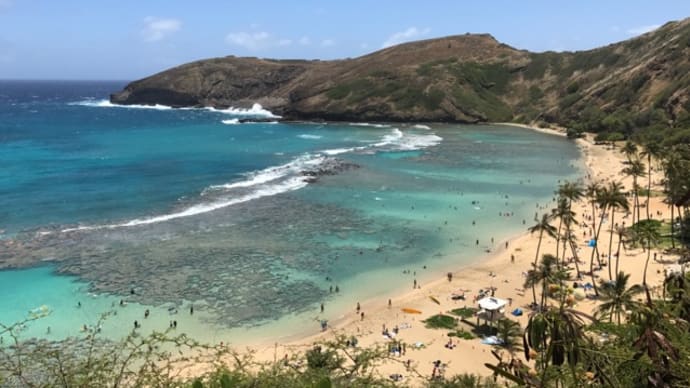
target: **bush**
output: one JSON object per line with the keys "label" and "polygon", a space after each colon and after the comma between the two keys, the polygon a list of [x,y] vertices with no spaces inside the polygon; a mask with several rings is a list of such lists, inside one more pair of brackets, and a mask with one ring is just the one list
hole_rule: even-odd
{"label": "bush", "polygon": [[468,318],[472,318],[474,315],[478,310],[478,309],[470,307],[464,307],[456,309],[455,309],[450,312],[453,314],[459,316],[466,319]]}
{"label": "bush", "polygon": [[455,329],[457,325],[456,318],[448,315],[438,314],[428,318],[424,322],[426,327],[436,329]]}
{"label": "bush", "polygon": [[463,339],[468,340],[474,339],[475,337],[473,334],[464,330],[456,330],[458,331],[449,332],[448,335],[450,337],[454,337]]}

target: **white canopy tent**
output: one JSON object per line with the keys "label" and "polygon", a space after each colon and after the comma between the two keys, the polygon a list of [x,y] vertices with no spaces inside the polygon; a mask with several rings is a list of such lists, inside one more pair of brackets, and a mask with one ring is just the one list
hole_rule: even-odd
{"label": "white canopy tent", "polygon": [[478,303],[481,310],[477,313],[477,324],[481,318],[487,322],[492,322],[503,317],[504,309],[508,301],[499,298],[491,297],[486,297],[479,300]]}
{"label": "white canopy tent", "polygon": [[492,311],[500,310],[502,308],[507,304],[507,301],[499,298],[491,297],[486,297],[479,300],[478,303],[480,308],[485,310]]}

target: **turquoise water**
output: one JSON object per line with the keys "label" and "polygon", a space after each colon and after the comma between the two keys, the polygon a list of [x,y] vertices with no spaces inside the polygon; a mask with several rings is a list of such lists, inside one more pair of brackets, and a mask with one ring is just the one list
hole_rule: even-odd
{"label": "turquoise water", "polygon": [[[227,342],[318,331],[315,318],[335,319],[356,302],[411,287],[413,277],[402,270],[416,270],[418,279],[434,277],[446,269],[468,263],[525,229],[540,206],[549,202],[559,181],[579,177],[579,153],[574,144],[562,138],[507,126],[314,124],[239,124],[235,118],[268,114],[258,109],[222,112],[202,109],[131,108],[113,107],[101,99],[122,85],[115,83],[37,83],[13,82],[0,84],[0,180],[1,264],[15,269],[0,271],[2,294],[13,296],[0,301],[0,323],[16,322],[44,304],[52,314],[28,325],[24,335],[58,338],[79,334],[83,324],[93,328],[102,312],[112,312],[101,329],[105,336],[118,337],[130,331],[135,320],[143,324],[142,331],[167,329],[171,320],[178,320],[178,328],[202,340]],[[314,182],[303,174],[319,170],[322,175]],[[328,306],[323,317],[318,313],[321,302]]]}

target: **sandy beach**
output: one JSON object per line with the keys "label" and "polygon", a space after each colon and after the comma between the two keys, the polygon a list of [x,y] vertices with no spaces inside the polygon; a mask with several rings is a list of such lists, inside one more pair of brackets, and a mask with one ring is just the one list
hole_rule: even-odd
{"label": "sandy beach", "polygon": [[[495,296],[511,301],[506,308],[506,317],[518,321],[523,328],[527,321],[532,295],[531,290],[523,290],[524,276],[534,259],[539,237],[526,232],[507,241],[496,242],[497,249],[473,264],[459,267],[452,274],[452,280],[444,273],[438,274],[437,280],[417,287],[390,299],[385,298],[362,301],[360,313],[354,306],[339,319],[330,321],[327,331],[312,336],[288,341],[284,343],[258,344],[254,348],[258,360],[273,360],[305,350],[317,342],[331,338],[336,334],[355,335],[361,346],[391,343],[391,339],[383,335],[384,326],[391,332],[397,325],[398,333],[393,340],[407,343],[405,354],[398,357],[399,361],[408,361],[423,376],[412,376],[400,362],[388,362],[377,369],[383,377],[397,372],[405,377],[405,382],[412,385],[432,375],[434,360],[440,360],[445,366],[446,377],[463,372],[489,376],[490,372],[483,364],[497,361],[491,354],[492,346],[481,343],[481,337],[468,340],[454,338],[452,350],[445,346],[448,342],[447,329],[426,329],[422,321],[430,316],[463,307],[477,307],[476,300],[480,291],[495,287]],[[619,173],[623,166],[624,158],[619,149],[594,144],[591,137],[576,140],[588,169],[589,179],[601,182],[616,180],[622,182],[628,190],[632,185],[632,180]],[[575,234],[577,238],[582,271],[588,271],[591,248],[585,243],[590,237],[590,227],[584,227],[582,222],[592,225],[586,217],[591,216],[591,206],[585,200],[572,205],[578,224]],[[624,250],[620,257],[620,270],[630,274],[632,284],[641,283],[646,253],[640,249]],[[650,260],[648,275],[649,283],[653,289],[662,283],[664,264]],[[660,197],[651,197],[650,212],[657,219],[670,216],[670,211]],[[556,252],[555,239],[544,237],[539,254]],[[595,309],[597,301],[585,299],[576,303],[575,308],[590,313]],[[604,222],[599,246],[600,252],[608,252],[608,224]],[[564,136],[561,130],[527,127],[543,132]],[[659,189],[660,173],[653,170],[653,189]],[[608,271],[606,267],[596,272],[598,279],[608,279]],[[526,313],[518,318],[508,313],[519,306]],[[418,309],[422,314],[406,314],[401,308]],[[466,295],[464,300],[452,300],[453,293]],[[550,212],[554,202],[539,210],[539,213]],[[616,221],[624,222],[630,218],[622,214],[617,216]],[[590,276],[585,276],[583,282],[591,281]],[[615,252],[617,241],[615,237],[613,241]],[[658,252],[661,262],[664,253]],[[471,329],[461,322],[460,327]],[[438,305],[431,297],[438,299]]]}

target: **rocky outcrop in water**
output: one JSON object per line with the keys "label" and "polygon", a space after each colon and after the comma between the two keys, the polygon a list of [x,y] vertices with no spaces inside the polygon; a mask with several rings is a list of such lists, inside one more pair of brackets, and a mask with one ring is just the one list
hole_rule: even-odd
{"label": "rocky outcrop in water", "polygon": [[314,168],[301,171],[300,174],[305,177],[304,179],[306,182],[313,183],[317,182],[321,176],[335,175],[350,170],[359,168],[360,166],[354,163],[335,158],[328,158]]}

